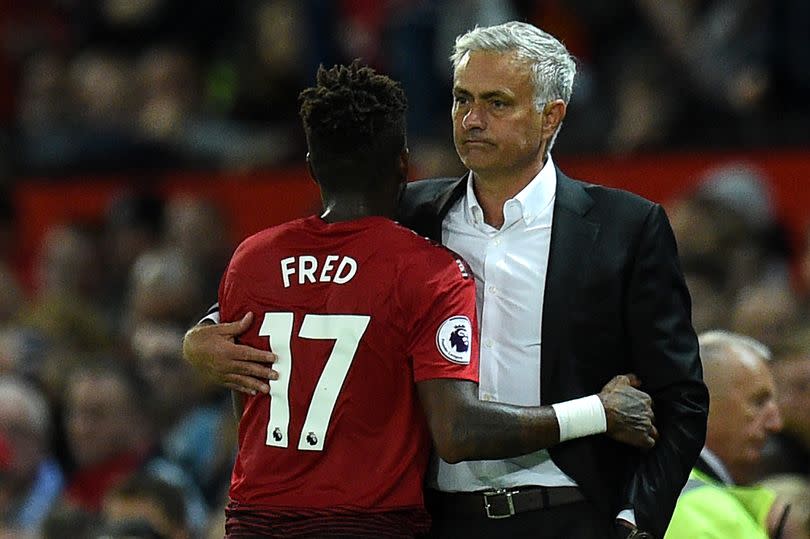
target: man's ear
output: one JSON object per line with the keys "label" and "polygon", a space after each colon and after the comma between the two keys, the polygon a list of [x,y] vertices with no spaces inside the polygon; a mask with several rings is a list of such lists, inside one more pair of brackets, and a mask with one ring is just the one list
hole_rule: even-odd
{"label": "man's ear", "polygon": [[542,126],[543,134],[546,138],[550,138],[557,130],[564,118],[567,110],[567,107],[564,101],[560,99],[556,99],[547,103],[544,107],[543,112],[543,124]]}

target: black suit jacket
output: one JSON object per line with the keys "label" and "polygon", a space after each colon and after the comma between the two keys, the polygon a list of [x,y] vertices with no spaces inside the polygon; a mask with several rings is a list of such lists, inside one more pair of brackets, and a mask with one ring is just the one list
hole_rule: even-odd
{"label": "black suit jacket", "polygon": [[[542,325],[541,399],[546,405],[599,392],[614,375],[635,372],[643,382],[642,389],[652,395],[660,439],[651,451],[644,453],[600,435],[561,443],[549,450],[554,462],[577,482],[587,497],[612,519],[624,508],[634,509],[638,527],[663,538],[678,496],[704,444],[709,396],[702,379],[697,339],[691,323],[691,303],[678,261],[674,236],[662,207],[631,193],[572,180],[558,170]],[[425,236],[441,242],[441,223],[448,210],[465,193],[466,179],[444,178],[410,183],[402,200],[400,221]]]}

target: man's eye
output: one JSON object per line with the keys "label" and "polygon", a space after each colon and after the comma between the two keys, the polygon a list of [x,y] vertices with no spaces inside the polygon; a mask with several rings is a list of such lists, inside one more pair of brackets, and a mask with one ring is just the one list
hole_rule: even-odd
{"label": "man's eye", "polygon": [[497,110],[497,109],[501,109],[505,108],[508,104],[504,101],[498,100],[493,100],[491,103],[492,107]]}
{"label": "man's eye", "polygon": [[458,104],[466,104],[468,100],[467,99],[465,96],[454,96],[454,102]]}

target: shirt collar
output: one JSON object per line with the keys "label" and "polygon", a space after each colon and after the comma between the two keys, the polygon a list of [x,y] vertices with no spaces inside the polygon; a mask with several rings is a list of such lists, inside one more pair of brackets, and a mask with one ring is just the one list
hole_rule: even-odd
{"label": "shirt collar", "polygon": [[704,446],[700,453],[700,457],[706,464],[721,480],[724,484],[733,485],[735,483],[727,468],[716,454],[706,447]]}
{"label": "shirt collar", "polygon": [[[541,225],[546,224],[550,226],[552,214],[550,209],[556,195],[556,168],[550,155],[543,167],[538,173],[517,195],[506,201],[503,208],[505,220],[505,225],[522,218],[527,225],[531,225],[538,219],[542,219]],[[472,178],[472,171],[467,175],[466,202],[466,213],[469,219],[476,224],[483,223],[483,211],[474,193]]]}

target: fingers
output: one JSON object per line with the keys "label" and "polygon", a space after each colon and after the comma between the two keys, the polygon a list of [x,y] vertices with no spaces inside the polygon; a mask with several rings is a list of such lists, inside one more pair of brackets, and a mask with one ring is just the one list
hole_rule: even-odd
{"label": "fingers", "polygon": [[246,345],[234,345],[235,354],[234,355],[235,359],[256,363],[265,364],[273,364],[277,359],[277,355],[269,351],[257,349]]}
{"label": "fingers", "polygon": [[249,329],[253,320],[253,313],[249,311],[239,320],[234,322],[222,323],[215,325],[215,326],[221,334],[235,337],[241,335]]}
{"label": "fingers", "polygon": [[636,375],[632,373],[627,374],[623,376],[627,379],[628,384],[635,388],[639,388],[641,386],[641,382],[637,375]]}
{"label": "fingers", "polygon": [[246,361],[232,361],[227,368],[220,371],[226,376],[231,374],[250,377],[261,381],[274,380],[278,380],[278,372],[265,365]]}
{"label": "fingers", "polygon": [[630,373],[626,373],[628,374],[617,375],[612,378],[605,387],[617,385],[628,385],[635,388],[639,388],[641,386],[641,382],[637,375]]}
{"label": "fingers", "polygon": [[226,387],[232,390],[251,395],[255,395],[259,393],[268,394],[270,390],[270,388],[268,384],[252,377],[233,374],[234,375],[228,375],[223,384]]}

